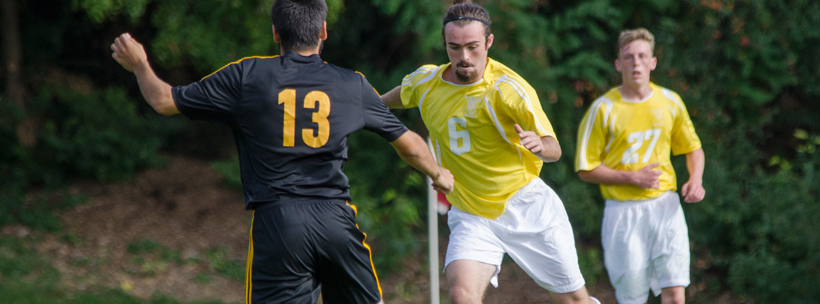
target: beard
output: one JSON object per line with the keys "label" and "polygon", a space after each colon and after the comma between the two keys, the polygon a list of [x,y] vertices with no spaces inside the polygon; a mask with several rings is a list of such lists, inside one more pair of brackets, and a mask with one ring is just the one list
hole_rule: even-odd
{"label": "beard", "polygon": [[[471,71],[463,71],[457,68],[455,70],[455,74],[458,80],[462,82],[469,83],[470,83],[474,82],[478,80],[478,71],[474,69]],[[469,67],[473,67],[475,66],[460,63],[455,66],[458,67],[462,67],[466,66]]]}

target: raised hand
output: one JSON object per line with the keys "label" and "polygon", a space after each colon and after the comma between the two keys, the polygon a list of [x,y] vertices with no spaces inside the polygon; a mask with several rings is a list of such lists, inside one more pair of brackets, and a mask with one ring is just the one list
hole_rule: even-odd
{"label": "raised hand", "polygon": [[129,33],[123,33],[115,39],[111,46],[113,52],[112,57],[127,70],[130,72],[134,72],[134,70],[148,64],[146,52],[141,44],[131,37]]}

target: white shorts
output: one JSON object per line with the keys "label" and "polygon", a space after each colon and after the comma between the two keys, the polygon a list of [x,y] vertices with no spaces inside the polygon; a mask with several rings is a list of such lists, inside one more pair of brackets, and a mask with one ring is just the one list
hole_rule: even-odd
{"label": "white shorts", "polygon": [[496,271],[490,281],[494,287],[498,287],[498,275],[504,254],[508,254],[539,286],[555,293],[568,293],[580,289],[585,283],[579,268],[573,232],[562,202],[551,188],[544,183],[540,178],[536,178],[520,190],[507,202],[504,214],[493,220],[473,215],[453,207],[448,213],[448,225],[451,231],[445,261],[445,269],[452,261],[464,259],[476,261],[496,266]]}
{"label": "white shorts", "polygon": [[688,231],[678,193],[670,191],[656,198],[642,201],[623,201],[607,200],[602,225],[602,244],[604,251],[605,265],[612,285],[615,289],[618,304],[646,303],[651,289],[657,297],[663,288],[679,286],[687,287],[690,283],[689,271],[690,261]]}

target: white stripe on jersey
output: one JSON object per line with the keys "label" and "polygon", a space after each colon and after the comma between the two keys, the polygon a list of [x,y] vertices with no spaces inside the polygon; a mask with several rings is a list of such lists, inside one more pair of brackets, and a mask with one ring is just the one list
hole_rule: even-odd
{"label": "white stripe on jersey", "polygon": [[494,85],[495,89],[501,94],[501,91],[499,87],[499,83],[509,83],[522,99],[524,99],[528,107],[529,112],[531,113],[538,129],[543,133],[550,136],[555,136],[551,134],[544,129],[541,124],[534,112],[530,97],[525,89],[515,80],[509,77],[505,74],[496,81]]}
{"label": "white stripe on jersey", "polygon": [[430,68],[423,66],[422,66],[415,71],[408,75],[403,78],[402,82],[402,86],[407,85],[411,83],[413,78],[418,74],[425,73],[427,73],[434,70],[437,70],[437,66],[436,68]]}
{"label": "white stripe on jersey", "polygon": [[[603,119],[604,124],[602,128],[606,129],[608,121],[609,114],[612,107],[612,101],[607,98],[602,97],[593,102],[589,110],[590,115],[587,117],[587,121],[583,129],[583,133],[580,147],[578,152],[578,165],[579,170],[589,170],[586,157],[587,153],[587,144],[591,135],[591,130],[592,132],[594,122],[596,121],[599,110],[598,109],[605,104],[607,104],[605,116]],[[609,145],[607,143],[607,151]]]}
{"label": "white stripe on jersey", "polygon": [[441,151],[438,139],[436,139],[435,142],[435,146],[436,160],[439,166],[441,167],[442,164],[441,159]]}
{"label": "white stripe on jersey", "polygon": [[495,113],[495,111],[490,103],[488,98],[485,96],[484,100],[486,108],[488,109],[488,112],[497,130],[501,136],[507,143],[512,145],[512,144],[506,136],[503,127],[500,123]]}
{"label": "white stripe on jersey", "polygon": [[420,115],[423,115],[420,117],[424,117],[423,114],[423,107],[422,107],[428,93],[429,93],[430,89],[429,89],[423,93],[419,100],[418,108],[419,110]]}
{"label": "white stripe on jersey", "polygon": [[[676,96],[674,92],[665,88],[661,88],[662,90],[663,95],[674,101],[680,111],[685,111],[684,107],[681,100],[680,100],[678,96]],[[676,117],[676,111],[670,107],[674,116]]]}
{"label": "white stripe on jersey", "polygon": [[[428,75],[417,82],[413,87],[413,89],[419,85],[426,82],[433,80],[437,74],[438,67],[434,67],[436,68],[429,69],[422,71],[421,72],[422,68],[411,74],[407,77],[404,78],[408,80],[407,84],[409,84],[412,79],[416,74],[423,73],[429,73],[429,75]],[[405,82],[403,80],[402,85],[405,85]]]}

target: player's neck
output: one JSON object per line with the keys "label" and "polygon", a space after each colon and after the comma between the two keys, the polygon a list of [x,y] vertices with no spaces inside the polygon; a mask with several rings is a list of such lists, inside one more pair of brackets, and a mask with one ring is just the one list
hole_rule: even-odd
{"label": "player's neck", "polygon": [[321,50],[321,45],[313,49],[297,50],[281,48],[281,54],[285,55],[284,54],[289,51],[292,51],[300,55],[305,57],[309,57],[313,55],[319,55]]}
{"label": "player's neck", "polygon": [[623,84],[618,88],[621,95],[623,99],[633,101],[640,101],[644,100],[650,96],[653,92],[648,82],[645,84],[632,86],[627,84]]}

